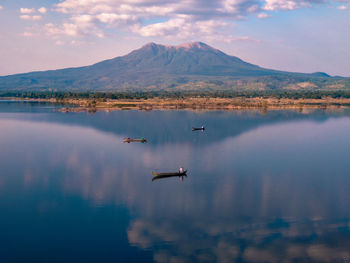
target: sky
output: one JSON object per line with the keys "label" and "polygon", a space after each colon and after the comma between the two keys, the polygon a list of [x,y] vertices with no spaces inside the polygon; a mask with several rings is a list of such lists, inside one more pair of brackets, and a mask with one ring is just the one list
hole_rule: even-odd
{"label": "sky", "polygon": [[150,42],[168,45],[175,45],[197,41],[206,43],[230,55],[236,56],[248,62],[267,68],[308,73],[321,71],[333,75],[350,76],[350,0],[177,0],[14,0],[0,0],[0,75],[6,75],[27,72],[89,65],[107,59],[124,55]]}

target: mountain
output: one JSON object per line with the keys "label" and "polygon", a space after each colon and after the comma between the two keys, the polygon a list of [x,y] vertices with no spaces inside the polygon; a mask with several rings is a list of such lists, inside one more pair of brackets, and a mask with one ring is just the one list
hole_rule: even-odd
{"label": "mountain", "polygon": [[341,77],[333,78],[325,73],[319,72],[311,74],[293,73],[267,69],[246,62],[237,57],[228,55],[219,50],[200,42],[195,42],[176,46],[168,46],[150,43],[126,55],[103,61],[90,66],[28,73],[0,77],[0,90],[5,91],[122,91],[149,90],[195,90],[232,89],[262,89],[299,88],[303,89],[307,88],[314,89],[318,87],[345,81]]}

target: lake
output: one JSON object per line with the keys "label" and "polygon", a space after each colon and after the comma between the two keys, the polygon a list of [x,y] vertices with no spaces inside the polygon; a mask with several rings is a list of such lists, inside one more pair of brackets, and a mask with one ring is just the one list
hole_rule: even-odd
{"label": "lake", "polygon": [[[350,110],[318,110],[302,113],[290,110],[262,112],[256,111],[123,111],[88,113],[62,113],[57,110],[60,106],[44,103],[0,101],[0,262],[242,262],[350,262]],[[177,177],[152,181],[152,171],[161,172],[176,171],[182,166],[189,171],[182,181]],[[124,137],[147,138],[148,143],[123,143]],[[191,127],[206,126],[206,131],[191,132]]]}

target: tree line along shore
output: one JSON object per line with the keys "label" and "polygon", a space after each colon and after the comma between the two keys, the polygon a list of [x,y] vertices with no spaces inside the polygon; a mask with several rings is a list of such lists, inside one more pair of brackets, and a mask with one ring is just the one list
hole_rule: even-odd
{"label": "tree line along shore", "polygon": [[47,102],[57,103],[65,105],[61,110],[66,112],[77,111],[121,110],[131,109],[144,110],[169,109],[218,110],[260,109],[264,110],[281,109],[297,109],[301,111],[305,108],[321,108],[321,109],[346,107],[350,106],[350,92],[340,91],[322,91],[294,92],[222,92],[218,91],[208,92],[192,92],[142,92],[118,93],[96,92],[24,92],[19,93],[13,92],[4,92],[0,93],[0,98],[4,99],[23,100],[33,100]]}

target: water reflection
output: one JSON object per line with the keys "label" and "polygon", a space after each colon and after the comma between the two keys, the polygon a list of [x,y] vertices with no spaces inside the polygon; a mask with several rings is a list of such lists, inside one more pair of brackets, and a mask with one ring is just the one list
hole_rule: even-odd
{"label": "water reflection", "polygon": [[[128,211],[127,222],[119,225],[110,222],[119,222],[122,212],[102,213],[101,218],[111,218],[107,225],[111,229],[118,229],[119,234],[114,236],[115,248],[123,254],[122,246],[153,253],[150,261],[161,262],[245,262],[350,261],[350,211],[348,207],[350,199],[350,165],[348,161],[350,136],[350,118],[341,115],[322,117],[316,114],[314,122],[311,115],[305,119],[292,114],[290,119],[286,118],[289,113],[282,112],[280,117],[277,112],[270,116],[252,115],[247,121],[246,129],[225,130],[219,141],[205,136],[213,130],[195,135],[190,130],[182,129],[172,134],[171,138],[145,144],[123,144],[123,127],[111,132],[98,126],[70,124],[79,116],[84,120],[86,115],[64,115],[67,120],[61,121],[59,113],[47,113],[31,117],[26,121],[21,117],[7,113],[0,114],[0,164],[2,168],[0,179],[0,211],[25,214],[28,227],[35,225],[43,215],[56,214],[70,216],[71,210],[60,208],[67,198],[72,197],[89,202],[84,209],[84,216],[88,218],[96,214],[96,208],[110,207],[121,207]],[[173,170],[182,165],[192,173],[182,184],[169,178],[152,184],[152,170]],[[219,118],[217,127],[224,127],[227,119],[236,124],[244,122],[244,117],[232,113],[231,117]],[[180,116],[178,122],[192,123],[196,116],[188,113],[170,118],[169,123]],[[172,126],[163,119],[165,112],[153,112],[155,119],[163,120],[166,127]],[[9,229],[16,229],[9,216],[7,221],[0,219]],[[69,201],[72,208],[81,210],[75,201]],[[95,249],[103,250],[103,244],[94,243]],[[130,118],[130,127],[140,120]],[[49,233],[55,235],[57,230],[49,227]],[[139,129],[146,134],[148,129],[146,125]],[[95,226],[88,225],[82,232],[88,231]],[[25,204],[18,196],[33,203]],[[60,242],[63,251],[70,249]],[[72,221],[72,227],[77,227],[80,223]],[[89,244],[83,243],[85,249],[90,249]],[[24,212],[29,208],[34,210],[30,213]],[[205,118],[206,113],[200,113],[201,118]],[[51,222],[59,223],[53,217]],[[47,120],[51,116],[55,121]]]}
{"label": "water reflection", "polygon": [[187,177],[187,174],[182,174],[184,175],[162,175],[154,176],[152,179],[152,181],[163,179],[172,178],[176,177],[180,179],[180,181],[183,181],[184,177]]}
{"label": "water reflection", "polygon": [[[338,108],[328,112],[321,110],[312,110],[308,109],[303,112],[306,114],[301,114],[296,111],[272,111],[263,116],[260,111],[239,111],[229,112],[225,111],[209,112],[177,111],[153,111],[149,112],[135,111],[99,112],[94,114],[84,113],[72,113],[68,114],[57,113],[54,105],[50,104],[20,103],[20,105],[13,102],[8,103],[4,103],[0,101],[0,110],[2,117],[42,122],[54,123],[74,126],[87,127],[125,137],[138,138],[143,137],[148,139],[152,146],[169,143],[177,143],[181,142],[198,145],[218,142],[228,138],[240,135],[248,131],[256,129],[262,126],[277,124],[293,121],[303,121],[322,122],[327,121],[330,117],[339,118],[346,116],[350,116],[350,109],[342,110]],[[207,132],[197,132],[189,134],[193,126],[200,126],[206,123]]]}
{"label": "water reflection", "polygon": [[233,262],[237,261],[250,262],[282,262],[308,261],[323,262],[346,261],[350,260],[349,241],[350,234],[348,221],[334,224],[320,220],[312,220],[299,222],[294,220],[285,220],[279,219],[274,222],[236,225],[229,222],[216,223],[218,222],[180,224],[177,220],[156,222],[149,220],[139,220],[132,223],[128,231],[129,242],[143,249],[151,248],[155,250],[154,258],[156,262],[214,262]]}

